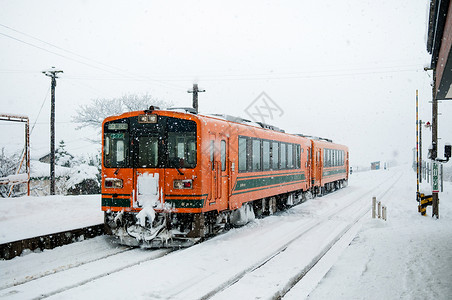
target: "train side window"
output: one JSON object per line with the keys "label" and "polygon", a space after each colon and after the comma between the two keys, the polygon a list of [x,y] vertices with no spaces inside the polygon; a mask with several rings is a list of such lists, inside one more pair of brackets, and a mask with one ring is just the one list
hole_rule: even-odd
{"label": "train side window", "polygon": [[326,150],[328,151],[328,167],[331,167],[332,165],[331,156],[332,158],[331,151],[330,149]]}
{"label": "train side window", "polygon": [[247,170],[247,142],[246,138],[240,137],[239,140],[239,164],[239,172],[243,172]]}
{"label": "train side window", "polygon": [[211,168],[213,171],[215,167],[214,164],[214,157],[215,147],[214,142],[212,139],[210,142],[210,156]]}
{"label": "train side window", "polygon": [[263,170],[269,170],[270,168],[270,142],[266,140],[264,140],[263,142],[262,140],[263,162]]}
{"label": "train side window", "polygon": [[260,171],[262,170],[261,165],[261,141],[257,139],[253,139],[252,142],[252,161],[253,171]]}
{"label": "train side window", "polygon": [[335,149],[331,150],[331,155],[332,167],[336,166],[335,161],[335,150],[333,150]]}
{"label": "train side window", "polygon": [[220,149],[221,155],[221,170],[224,171],[226,170],[226,141],[222,140],[221,141],[221,151]]}
{"label": "train side window", "polygon": [[282,169],[286,169],[287,167],[287,152],[286,145],[285,143],[281,143],[280,146],[280,168]]}
{"label": "train side window", "polygon": [[[295,168],[299,169],[301,166],[301,160],[300,145],[296,145],[295,148],[296,152],[295,159]],[[305,149],[301,148],[301,152],[305,151],[303,150]]]}
{"label": "train side window", "polygon": [[247,138],[246,150],[247,162],[247,171],[252,171],[253,167],[252,162],[253,153],[252,144],[252,140],[251,138]]}
{"label": "train side window", "polygon": [[288,152],[287,161],[287,168],[292,169],[294,168],[293,159],[294,154],[293,150],[293,146],[292,144],[288,144],[287,147],[287,154]]}
{"label": "train side window", "polygon": [[271,155],[272,159],[272,163],[271,168],[274,170],[278,170],[279,168],[279,143],[277,142],[272,142],[272,150],[271,148],[272,153]]}

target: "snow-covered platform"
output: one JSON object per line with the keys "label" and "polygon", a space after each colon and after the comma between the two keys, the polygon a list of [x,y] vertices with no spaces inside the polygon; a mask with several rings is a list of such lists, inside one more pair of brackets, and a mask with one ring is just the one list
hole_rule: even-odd
{"label": "snow-covered platform", "polygon": [[103,223],[103,213],[101,210],[101,195],[66,196],[56,195],[55,196],[37,197],[0,198],[0,244],[38,236],[50,234],[99,224]]}

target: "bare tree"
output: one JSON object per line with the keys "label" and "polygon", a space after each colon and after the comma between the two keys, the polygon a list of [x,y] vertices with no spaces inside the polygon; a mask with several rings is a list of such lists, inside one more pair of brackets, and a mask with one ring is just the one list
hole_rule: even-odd
{"label": "bare tree", "polygon": [[130,94],[117,98],[107,99],[103,98],[93,99],[91,103],[87,105],[81,105],[76,111],[76,115],[72,117],[72,121],[79,124],[78,129],[86,127],[91,127],[101,131],[101,124],[106,117],[120,114],[131,111],[148,109],[152,105],[157,106],[162,108],[166,108],[173,105],[174,103],[156,99],[147,93],[142,95]]}

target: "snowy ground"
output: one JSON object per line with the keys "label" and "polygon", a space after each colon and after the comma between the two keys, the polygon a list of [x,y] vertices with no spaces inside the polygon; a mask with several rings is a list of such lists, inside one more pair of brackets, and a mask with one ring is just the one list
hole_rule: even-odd
{"label": "snowy ground", "polygon": [[396,189],[385,197],[384,203],[388,206],[388,221],[374,220],[369,219],[363,226],[361,231],[314,291],[309,295],[309,299],[452,299],[452,184],[446,182],[444,192],[440,194],[440,219],[436,220],[431,217],[431,206],[427,210],[427,217],[422,217],[417,211],[417,204],[415,200],[416,186],[416,177],[414,172],[408,170],[397,185]]}
{"label": "snowy ground", "polygon": [[0,243],[4,243],[47,234],[56,233],[64,231],[103,223],[103,213],[101,210],[101,204],[100,195],[72,196],[56,196],[38,197],[0,198]]}
{"label": "snowy ground", "polygon": [[[352,174],[349,187],[327,196],[310,200],[278,215],[255,221],[247,226],[233,230],[193,247],[169,253],[122,247],[115,244],[109,238],[101,237],[0,262],[0,298],[15,299],[26,299],[48,297],[59,299],[127,298],[166,299],[198,299],[207,294],[216,299],[271,299],[286,283],[299,275],[319,252],[334,241],[337,233],[346,232],[344,236],[306,276],[285,295],[284,299],[434,299],[452,299],[452,293],[452,185],[446,185],[444,194],[440,194],[440,220],[419,216],[415,199],[416,180],[414,172],[408,167]],[[377,196],[388,208],[388,221],[371,220],[369,210],[372,196]],[[62,206],[49,204],[35,206],[36,212],[45,207],[47,216],[40,222],[53,222],[53,216],[60,217]],[[22,223],[26,223],[31,216],[21,215]],[[263,266],[258,264],[263,259],[269,259]],[[1,214],[3,218],[3,202],[0,202]],[[94,211],[101,211],[97,202]],[[278,250],[284,250],[270,258]],[[1,229],[4,224],[0,218]]]}

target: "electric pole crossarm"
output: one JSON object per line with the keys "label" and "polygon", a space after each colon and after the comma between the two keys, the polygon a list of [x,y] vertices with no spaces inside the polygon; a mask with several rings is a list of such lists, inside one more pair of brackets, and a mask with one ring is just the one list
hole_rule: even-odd
{"label": "electric pole crossarm", "polygon": [[203,92],[205,92],[205,90],[199,90],[198,88],[198,84],[193,84],[193,90],[189,90],[186,92],[191,93],[193,93],[193,105],[192,103],[194,110],[195,108],[196,113],[198,113],[198,93]]}

